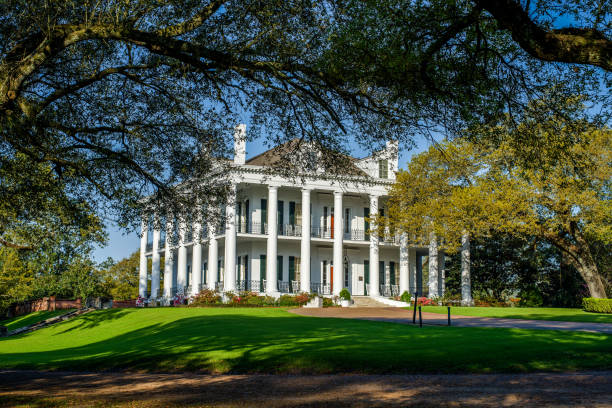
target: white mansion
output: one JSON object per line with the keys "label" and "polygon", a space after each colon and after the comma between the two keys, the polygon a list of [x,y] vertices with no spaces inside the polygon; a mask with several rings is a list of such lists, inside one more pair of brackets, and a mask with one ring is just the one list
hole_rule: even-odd
{"label": "white mansion", "polygon": [[[140,253],[140,297],[168,298],[179,292],[189,295],[198,293],[204,287],[221,291],[253,291],[275,296],[284,293],[309,292],[336,296],[345,287],[354,295],[388,297],[406,292],[439,297],[444,293],[444,253],[439,250],[435,239],[427,246],[414,246],[406,237],[387,234],[379,237],[368,224],[370,214],[382,213],[398,168],[397,144],[388,141],[386,150],[362,159],[350,159],[351,166],[346,175],[333,177],[319,172],[304,175],[297,180],[273,175],[268,171],[277,154],[274,148],[246,161],[245,125],[239,125],[236,130],[233,162],[231,166],[231,197],[220,213],[225,213],[224,228],[215,227],[210,220],[197,221],[189,225],[182,219],[178,220],[177,239],[172,239],[176,229],[173,221],[167,221],[166,232],[156,229],[149,233],[149,223],[143,220]],[[160,262],[163,255],[164,261],[163,292],[160,288]],[[463,253],[469,280],[469,246]],[[424,263],[426,267],[426,282],[422,282]]]}

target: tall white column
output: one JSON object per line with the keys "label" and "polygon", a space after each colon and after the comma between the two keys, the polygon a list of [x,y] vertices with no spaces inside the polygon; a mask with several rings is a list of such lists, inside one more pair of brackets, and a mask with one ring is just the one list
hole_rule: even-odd
{"label": "tall white column", "polygon": [[196,220],[193,225],[192,265],[191,290],[192,295],[199,293],[201,284],[202,256],[202,246],[201,242],[202,238],[202,231],[201,216],[200,212],[196,212]]}
{"label": "tall white column", "polygon": [[311,231],[310,208],[310,198],[311,190],[304,188],[302,191],[302,227],[301,248],[300,281],[301,292],[310,292],[310,277],[311,271],[310,258],[311,244],[310,246]]}
{"label": "tall white column", "polygon": [[174,222],[170,214],[166,226],[165,249],[164,276],[164,297],[172,297],[175,288],[174,285],[174,250],[173,248],[175,239],[174,234]]}
{"label": "tall white column", "polygon": [[399,278],[399,290],[401,296],[405,291],[409,292],[409,268],[408,239],[406,234],[402,233],[400,237]]}
{"label": "tall white column", "polygon": [[376,218],[378,214],[378,196],[370,195],[370,216],[372,220],[370,223],[370,253],[369,258],[370,287],[369,296],[380,296],[379,268],[379,242],[377,226],[375,222],[373,222]]}
{"label": "tall white column", "polygon": [[441,297],[444,295],[445,289],[445,257],[446,259],[445,253],[443,249],[439,249],[438,258],[438,296]]}
{"label": "tall white column", "polygon": [[151,292],[150,297],[154,299],[158,298],[160,295],[159,291],[160,287],[160,256],[159,252],[160,230],[156,227],[153,232],[152,261],[151,288]]}
{"label": "tall white column", "polygon": [[334,229],[333,252],[333,264],[334,268],[333,275],[333,288],[332,292],[334,295],[338,295],[342,289],[344,285],[343,272],[344,274],[343,255],[343,226],[342,191],[334,191]]}
{"label": "tall white column", "polygon": [[143,298],[147,296],[147,265],[146,248],[148,237],[147,229],[148,230],[147,220],[143,218],[141,225],[140,255],[139,274],[139,296]]}
{"label": "tall white column", "polygon": [[228,197],[228,201],[226,205],[226,219],[225,242],[225,266],[224,291],[234,291],[236,287],[236,185],[232,184]]}
{"label": "tall white column", "polygon": [[[209,242],[208,243],[208,267],[207,271],[208,275],[207,280],[207,285],[210,290],[215,290],[216,286],[218,271],[218,242],[216,238],[216,225],[213,220],[209,220],[207,225]],[[209,217],[211,216],[209,213]]]}
{"label": "tall white column", "polygon": [[431,236],[429,248],[429,255],[428,259],[429,265],[429,298],[434,298],[439,296],[438,275],[439,271],[438,262],[438,247],[437,238],[432,232]]}
{"label": "tall white column", "polygon": [[470,238],[468,233],[464,233],[462,236],[461,261],[461,288],[462,300],[461,302],[463,306],[471,306],[474,304],[472,296],[471,287],[470,264]]}
{"label": "tall white column", "polygon": [[267,217],[268,229],[267,244],[266,267],[266,294],[272,294],[278,292],[277,281],[277,209],[278,205],[277,201],[278,197],[278,187],[274,186],[269,186],[268,190],[268,206]]}
{"label": "tall white column", "polygon": [[185,219],[181,216],[179,223],[179,236],[177,264],[177,286],[179,290],[185,290],[187,285],[187,250],[186,246],[187,226]]}

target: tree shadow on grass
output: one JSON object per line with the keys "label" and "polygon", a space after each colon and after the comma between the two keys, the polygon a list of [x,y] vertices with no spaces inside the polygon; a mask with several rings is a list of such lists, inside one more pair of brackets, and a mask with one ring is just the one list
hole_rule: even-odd
{"label": "tree shadow on grass", "polygon": [[[589,333],[517,330],[509,329],[414,327],[390,323],[341,319],[300,317],[290,314],[269,316],[242,314],[239,310],[226,314],[190,316],[163,323],[152,323],[142,328],[125,332],[104,340],[92,342],[82,346],[60,348],[37,352],[0,352],[0,368],[67,370],[125,370],[169,372],[186,371],[217,373],[378,373],[570,370],[584,368],[608,368],[612,366],[612,336]],[[91,316],[75,327],[82,329],[98,328],[105,321],[119,319],[131,311],[115,310]],[[74,336],[73,327],[54,335],[58,342],[61,336]]]}
{"label": "tree shadow on grass", "polygon": [[114,320],[117,320],[128,314],[134,312],[127,309],[109,309],[101,311],[93,311],[79,316],[79,318],[71,321],[72,325],[66,325],[65,329],[54,334],[54,336],[61,335],[76,330],[90,329],[98,326],[103,323]]}

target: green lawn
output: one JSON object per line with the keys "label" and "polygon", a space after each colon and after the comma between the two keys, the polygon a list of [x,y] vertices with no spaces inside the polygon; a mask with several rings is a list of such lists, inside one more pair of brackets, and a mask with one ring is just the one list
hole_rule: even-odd
{"label": "green lawn", "polygon": [[[581,309],[559,308],[535,308],[503,307],[451,307],[451,315],[477,316],[486,317],[511,318],[519,319],[540,320],[561,321],[582,322],[605,323],[612,323],[612,314],[595,313],[587,312]],[[421,311],[434,313],[447,314],[447,306],[423,306]]]}
{"label": "green lawn", "polygon": [[612,336],[594,333],[507,329],[442,327],[418,327],[391,323],[341,319],[326,319],[293,315],[281,309],[161,308],[157,309],[116,309],[92,312],[41,330],[0,340],[0,369],[102,370],[117,369],[169,371],[296,373],[331,373],[480,372],[601,369],[612,369]]}
{"label": "green lawn", "polygon": [[25,315],[3,320],[0,320],[0,326],[6,326],[10,332],[11,331],[37,323],[41,321],[73,311],[75,309],[66,310],[44,311],[35,312]]}

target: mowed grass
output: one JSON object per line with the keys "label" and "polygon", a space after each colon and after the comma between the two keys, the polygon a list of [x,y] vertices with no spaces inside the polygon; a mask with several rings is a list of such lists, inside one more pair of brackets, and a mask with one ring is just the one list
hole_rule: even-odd
{"label": "mowed grass", "polygon": [[70,312],[75,309],[69,309],[67,310],[43,311],[35,312],[25,315],[3,320],[0,320],[0,326],[6,326],[10,332],[11,331],[37,323],[53,317],[65,314]]}
{"label": "mowed grass", "polygon": [[[597,313],[587,312],[581,309],[563,308],[546,308],[500,307],[451,307],[451,315],[457,315],[487,317],[506,318],[537,320],[562,321],[579,322],[606,323],[612,323],[612,314]],[[423,306],[421,311],[425,312],[447,314],[447,306]]]}
{"label": "mowed grass", "polygon": [[156,309],[117,309],[91,312],[44,329],[0,340],[0,369],[92,370],[195,371],[222,373],[393,373],[454,372],[520,372],[549,370],[556,371],[612,368],[612,336],[595,333],[487,328],[419,327],[392,323],[342,319],[327,319],[294,315],[282,309],[160,308]]}

